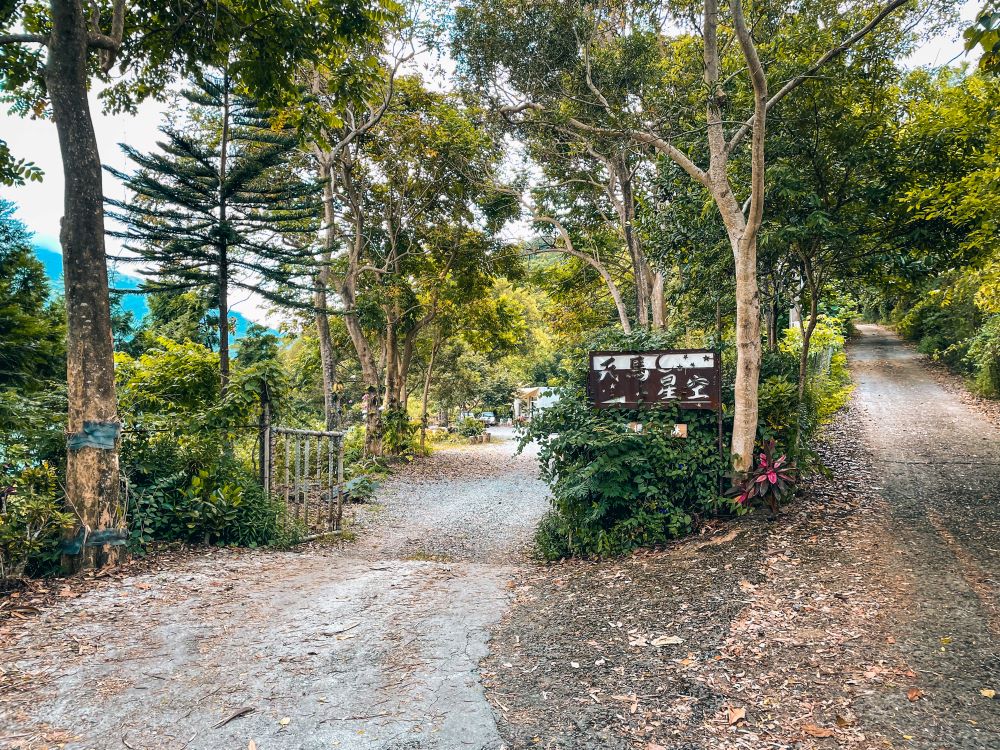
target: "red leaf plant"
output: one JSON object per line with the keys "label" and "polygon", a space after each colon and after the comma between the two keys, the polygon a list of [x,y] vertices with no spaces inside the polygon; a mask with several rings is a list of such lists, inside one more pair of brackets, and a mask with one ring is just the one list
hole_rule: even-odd
{"label": "red leaf plant", "polygon": [[776,458],[777,448],[774,440],[770,439],[764,445],[763,450],[759,455],[757,464],[744,474],[740,475],[729,494],[735,495],[735,502],[746,507],[758,503],[768,506],[770,518],[776,517],[781,502],[794,493],[796,487],[798,470],[783,454]]}

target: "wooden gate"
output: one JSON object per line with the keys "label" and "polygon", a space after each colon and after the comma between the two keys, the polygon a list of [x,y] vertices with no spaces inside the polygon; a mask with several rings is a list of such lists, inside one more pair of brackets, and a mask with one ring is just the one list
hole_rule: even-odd
{"label": "wooden gate", "polygon": [[344,431],[315,431],[272,426],[265,419],[262,428],[262,481],[265,491],[272,496],[283,498],[287,517],[301,521],[307,529],[307,538],[341,530],[343,516],[344,486]]}

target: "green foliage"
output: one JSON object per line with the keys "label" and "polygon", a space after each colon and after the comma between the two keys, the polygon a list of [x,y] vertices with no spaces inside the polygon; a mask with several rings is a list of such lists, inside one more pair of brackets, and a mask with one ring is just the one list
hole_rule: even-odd
{"label": "green foliage", "polygon": [[[560,388],[558,401],[529,422],[521,438],[522,447],[533,440],[539,442],[541,475],[551,486],[554,513],[540,530],[537,541],[540,552],[548,557],[621,555],[637,547],[659,544],[690,531],[702,517],[716,513],[725,505],[720,498],[720,480],[728,465],[719,451],[715,416],[712,412],[670,410],[595,410],[589,405],[582,388]],[[688,424],[688,438],[671,437],[675,422]],[[632,432],[631,422],[642,423],[642,433]]]}
{"label": "green foliage", "polygon": [[121,414],[127,428],[122,439],[122,468],[129,480],[129,518],[134,545],[140,549],[152,541],[172,541],[253,546],[290,544],[301,530],[285,522],[282,503],[264,496],[250,458],[256,454],[256,426],[263,392],[269,394],[279,410],[285,382],[279,364],[273,359],[238,361],[223,399],[218,394],[218,359],[212,351],[200,344],[159,339],[154,347],[136,359],[120,352],[116,357],[116,373]]}
{"label": "green foliage", "polygon": [[73,526],[73,516],[62,510],[63,502],[55,467],[43,461],[39,466],[26,468],[14,477],[7,476],[9,467],[0,476],[0,580],[23,577],[27,573],[45,572],[53,567],[59,558],[59,542],[62,534]]}
{"label": "green foliage", "polygon": [[15,218],[13,204],[0,198],[0,464],[35,465],[47,460],[58,466],[64,458],[66,397],[65,378],[65,311],[61,300],[52,300],[48,281],[43,265],[35,256],[31,235],[22,222]]}
{"label": "green foliage", "polygon": [[[900,188],[899,203],[909,219],[910,246],[901,255],[891,298],[897,304],[891,317],[901,334],[916,342],[920,350],[969,378],[976,390],[985,395],[1000,395],[996,340],[1000,302],[1000,251],[995,239],[1000,228],[1000,127],[995,113],[1000,87],[998,76],[946,68],[935,74],[916,72],[911,75],[906,92],[907,120],[900,132],[900,147],[914,157]],[[966,35],[969,45],[984,44],[983,68],[992,66],[990,48],[996,37],[996,15],[985,11],[977,19],[978,32]]]}
{"label": "green foliage", "polygon": [[761,379],[758,392],[758,432],[763,440],[774,439],[785,445],[794,445],[796,434],[800,428],[802,417],[798,395],[798,386],[795,379],[786,375],[772,375]]}
{"label": "green foliage", "polygon": [[161,476],[147,486],[135,489],[129,497],[129,521],[134,545],[141,549],[153,541],[233,545],[254,547],[263,545],[286,546],[293,544],[304,533],[292,520],[285,518],[283,502],[265,496],[256,478],[231,461],[224,460],[191,476],[183,472]]}
{"label": "green foliage", "polygon": [[987,4],[977,16],[974,24],[964,31],[965,47],[967,51],[980,47],[982,52],[979,62],[979,70],[996,74],[1000,72],[1000,12],[994,2]]}
{"label": "green foliage", "polygon": [[16,158],[12,155],[6,142],[0,139],[0,184],[7,186],[22,186],[28,181],[41,182],[44,172],[32,162],[22,158]]}
{"label": "green foliage", "polygon": [[[125,6],[123,42],[114,67],[105,71],[94,49],[79,74],[102,82],[99,95],[107,112],[131,112],[146,98],[163,99],[175,78],[201,74],[205,68],[228,66],[240,88],[265,99],[268,107],[300,105],[299,120],[320,115],[300,87],[303,66],[325,66],[331,70],[342,104],[359,99],[367,81],[364,71],[378,65],[367,46],[378,39],[381,29],[401,13],[393,0],[311,0],[281,4],[234,0],[223,3],[153,1]],[[20,116],[42,117],[49,114],[44,46],[36,43],[0,45],[0,67],[4,72],[5,99]],[[49,3],[41,0],[0,4],[0,33],[25,31],[46,38],[52,27]],[[11,155],[5,143],[0,140],[0,182],[8,184],[41,177],[34,165]],[[86,4],[84,31],[112,33],[112,3],[104,1]],[[338,109],[321,115],[324,119],[337,117]]]}
{"label": "green foliage", "polygon": [[[188,103],[186,123],[162,126],[163,139],[157,152],[145,154],[123,143],[122,151],[137,168],[131,175],[109,167],[108,171],[124,183],[131,196],[128,201],[108,199],[110,217],[118,220],[126,229],[114,232],[135,255],[134,260],[156,268],[155,277],[146,286],[167,293],[196,292],[194,303],[210,300],[212,307],[218,307],[222,293],[231,288],[255,292],[279,303],[297,304],[282,293],[314,258],[312,240],[318,229],[318,186],[300,178],[290,164],[298,146],[299,134],[293,128],[274,125],[274,113],[263,109],[258,101],[243,94],[227,68],[220,76],[203,73],[183,95]],[[181,318],[170,325],[204,328],[204,310]],[[220,265],[225,267],[225,289],[220,289]],[[162,304],[177,306],[183,298],[164,299]],[[251,332],[251,342],[260,336]]]}
{"label": "green foliage", "polygon": [[845,351],[845,334],[855,313],[853,304],[847,301],[838,306],[837,314],[821,314],[811,337],[805,391],[801,402],[798,394],[799,359],[802,348],[802,334],[798,326],[784,330],[777,352],[767,352],[763,358],[759,393],[758,434],[763,445],[772,440],[783,446],[799,462],[813,458],[808,444],[821,426],[827,423],[847,404],[852,388]]}
{"label": "green foliage", "polygon": [[[827,316],[822,313],[818,315],[816,325],[810,337],[809,360],[808,364],[811,375],[825,372],[829,369],[832,353],[844,350],[845,341],[844,330],[850,323]],[[803,337],[801,327],[795,326],[785,330],[779,343],[779,352],[792,356],[797,363],[803,349]]]}
{"label": "green foliage", "polygon": [[66,387],[63,383],[53,382],[44,390],[26,392],[16,389],[0,389],[0,463],[8,463],[20,466],[37,464],[46,461],[60,467],[65,461]]}
{"label": "green foliage", "polygon": [[[701,518],[731,505],[720,497],[722,476],[728,469],[728,457],[720,454],[715,413],[673,407],[641,410],[593,409],[585,396],[586,352],[593,350],[642,350],[668,348],[674,339],[670,332],[640,330],[630,335],[608,328],[566,350],[558,401],[530,420],[521,436],[521,448],[535,440],[540,446],[539,461],[542,478],[550,484],[554,514],[542,527],[537,542],[540,553],[548,557],[621,555],[637,547],[658,544],[692,530]],[[688,438],[671,436],[676,423],[688,424]],[[639,433],[631,428],[636,422],[642,426]]]}
{"label": "green foliage", "polygon": [[417,447],[416,440],[419,425],[411,420],[405,409],[391,408],[384,411],[382,415],[383,435],[383,451],[390,456],[412,457]]}
{"label": "green foliage", "polygon": [[364,425],[357,424],[348,428],[343,439],[345,463],[345,471],[349,471],[349,467],[353,466],[361,462],[364,456],[365,436],[365,429]]}
{"label": "green foliage", "polygon": [[820,425],[828,424],[838,412],[846,406],[853,390],[853,383],[850,375],[846,353],[842,351],[836,351],[831,355],[830,365],[827,371],[817,374],[809,383],[807,389],[807,395],[810,399],[812,408]]}
{"label": "green foliage", "polygon": [[14,217],[14,204],[0,198],[0,389],[13,388],[30,392],[46,387],[44,381],[64,379],[65,337],[64,311],[61,305],[50,302],[50,289],[44,266],[35,256],[31,235],[23,224]]}
{"label": "green foliage", "polygon": [[920,299],[897,321],[896,328],[901,335],[916,342],[920,351],[968,376],[973,376],[977,374],[972,361],[967,359],[970,342],[982,325],[983,317],[973,298],[973,289],[954,274],[943,278],[944,289],[931,289]]}
{"label": "green foliage", "polygon": [[574,556],[574,549],[571,543],[573,536],[573,531],[568,525],[566,521],[557,511],[551,510],[544,515],[539,522],[535,532],[534,541],[534,548],[537,555],[543,559],[551,561],[558,560]]}
{"label": "green foliage", "polygon": [[965,361],[975,373],[975,382],[977,389],[981,394],[995,398],[1000,397],[1000,314],[989,317],[979,329],[968,341],[968,346]]}
{"label": "green foliage", "polygon": [[485,430],[484,424],[479,420],[473,417],[466,417],[460,420],[456,428],[459,435],[469,438],[478,436],[483,434]]}
{"label": "green foliage", "polygon": [[278,361],[281,341],[279,337],[263,326],[252,322],[248,327],[244,336],[239,342],[238,347],[239,364],[242,368],[259,363]]}
{"label": "green foliage", "polygon": [[345,482],[344,486],[344,490],[349,500],[355,502],[364,502],[374,497],[379,485],[378,481],[372,476],[367,474],[357,476]]}

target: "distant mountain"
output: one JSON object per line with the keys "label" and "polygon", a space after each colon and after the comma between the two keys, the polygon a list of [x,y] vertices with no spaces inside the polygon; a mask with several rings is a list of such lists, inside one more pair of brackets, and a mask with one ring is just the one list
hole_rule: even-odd
{"label": "distant mountain", "polygon": [[[63,291],[63,278],[62,257],[60,253],[40,245],[35,245],[36,256],[43,264],[55,290]],[[137,322],[141,320],[148,312],[145,294],[123,294],[121,298],[122,309],[132,312]],[[140,289],[141,279],[118,272],[111,272],[110,285],[116,289]],[[230,315],[235,321],[235,339],[243,337],[251,322],[240,313],[235,311],[230,311]]]}

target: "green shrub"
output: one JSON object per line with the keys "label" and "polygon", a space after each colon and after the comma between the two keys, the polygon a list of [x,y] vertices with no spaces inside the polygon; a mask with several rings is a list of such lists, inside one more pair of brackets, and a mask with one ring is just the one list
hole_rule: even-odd
{"label": "green shrub", "polygon": [[348,500],[352,502],[364,502],[374,497],[379,485],[378,481],[371,475],[359,475],[345,482],[344,486],[344,490]]}
{"label": "green shrub", "polygon": [[66,383],[46,382],[36,390],[0,389],[0,464],[13,464],[20,467],[47,462],[53,466],[64,466],[66,450]]}
{"label": "green shrub", "polygon": [[464,417],[458,424],[456,428],[459,435],[470,438],[478,436],[484,433],[485,427],[481,421],[472,417]]}
{"label": "green shrub", "polygon": [[365,429],[364,425],[356,424],[348,428],[343,439],[344,447],[344,456],[345,466],[349,467],[359,462],[364,458],[365,436]]}
{"label": "green shrub", "polygon": [[417,448],[417,440],[419,424],[412,421],[405,409],[386,409],[382,416],[383,432],[383,450],[387,455],[396,456],[412,457]]}
{"label": "green shrub", "polygon": [[[535,542],[540,552],[548,557],[621,555],[637,547],[659,544],[690,531],[701,516],[716,513],[724,503],[720,498],[720,480],[728,464],[718,450],[715,413],[671,408],[651,410],[596,410],[590,407],[582,388],[560,388],[558,401],[535,417],[522,432],[521,447],[534,440],[540,444],[541,477],[551,486],[554,515],[541,528]],[[677,422],[688,424],[688,437],[684,439],[671,436]],[[640,434],[629,427],[634,421],[643,424]]]}
{"label": "green shrub", "polygon": [[981,316],[974,302],[974,290],[965,288],[961,283],[944,291],[937,289],[929,291],[916,304],[912,305],[896,323],[896,329],[903,337],[917,342],[918,350],[966,375],[975,375],[975,368],[967,357],[970,340],[979,330]]}
{"label": "green shrub", "polygon": [[808,383],[807,396],[811,410],[815,417],[816,426],[828,424],[837,413],[847,405],[853,388],[853,383],[850,375],[846,353],[842,350],[833,352],[828,370],[824,373],[819,373],[813,376]]}
{"label": "green shrub", "polygon": [[149,486],[134,491],[129,498],[130,524],[133,541],[141,547],[152,541],[176,541],[196,543],[247,546],[251,547],[267,545],[285,546],[294,542],[302,531],[285,519],[284,506],[280,500],[266,497],[256,478],[233,464],[223,462],[212,469],[204,469],[191,477],[182,472],[161,477]]}
{"label": "green shrub", "polygon": [[62,534],[73,526],[73,516],[62,510],[63,505],[56,470],[46,462],[39,466],[26,468],[15,477],[0,480],[0,580],[23,577],[28,572],[39,573],[55,566],[59,558],[59,544]]}
{"label": "green shrub", "polygon": [[[630,335],[608,328],[566,350],[558,400],[521,428],[520,447],[537,440],[542,478],[551,486],[553,510],[540,525],[535,540],[538,553],[552,560],[567,556],[610,556],[624,554],[636,548],[658,544],[691,531],[701,518],[734,505],[721,497],[721,481],[730,461],[719,452],[716,413],[672,407],[640,410],[593,410],[585,394],[587,351],[596,350],[638,351],[669,348],[677,342],[673,331],[639,331]],[[671,436],[676,423],[688,424],[688,438]],[[733,389],[724,369],[723,400]],[[640,433],[631,427],[641,423]]]}
{"label": "green shrub", "polygon": [[571,544],[572,533],[561,516],[556,511],[549,511],[542,517],[537,527],[534,539],[535,551],[538,556],[547,560],[557,560],[571,556],[573,552]]}
{"label": "green shrub", "polygon": [[846,333],[855,314],[854,307],[846,304],[842,308],[843,318],[821,314],[811,337],[804,398],[799,402],[798,393],[799,361],[802,349],[802,333],[797,326],[785,330],[777,351],[762,368],[762,376],[768,372],[768,363],[773,374],[761,380],[759,395],[759,429],[762,442],[773,439],[785,447],[797,461],[811,463],[815,457],[809,447],[809,442],[821,425],[828,423],[836,413],[847,404],[852,388],[844,347]]}
{"label": "green shrub", "polygon": [[966,361],[974,370],[976,389],[983,395],[991,397],[1000,396],[1000,313],[990,317],[969,341],[967,350]]}
{"label": "green shrub", "polygon": [[772,375],[761,380],[758,392],[758,432],[761,440],[774,439],[785,445],[793,443],[801,420],[797,381],[785,375]]}

